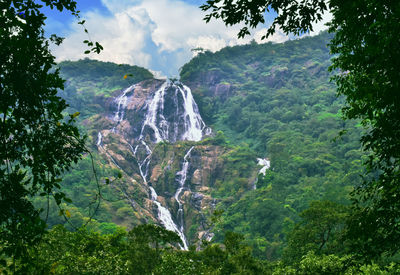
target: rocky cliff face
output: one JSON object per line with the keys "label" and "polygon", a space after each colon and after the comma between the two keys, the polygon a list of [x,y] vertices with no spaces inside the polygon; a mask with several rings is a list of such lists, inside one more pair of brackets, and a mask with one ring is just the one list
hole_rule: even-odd
{"label": "rocky cliff face", "polygon": [[[147,80],[114,93],[114,97],[107,99],[104,104],[104,113],[89,121],[97,132],[93,137],[99,152],[111,166],[121,170],[123,174],[123,183],[113,184],[130,204],[141,222],[151,222],[158,223],[180,235],[184,244],[182,248],[187,249],[188,245],[199,239],[208,239],[212,237],[208,220],[218,200],[213,194],[214,185],[220,183],[232,172],[225,168],[226,157],[235,149],[214,143],[212,130],[205,125],[199,113],[197,105],[192,96],[190,89],[181,83],[158,80]],[[256,161],[248,173],[248,178],[243,188],[250,190],[257,173]]]}

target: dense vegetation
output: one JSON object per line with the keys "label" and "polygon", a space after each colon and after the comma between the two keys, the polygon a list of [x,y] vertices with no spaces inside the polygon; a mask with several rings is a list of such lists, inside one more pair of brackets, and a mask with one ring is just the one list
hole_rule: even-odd
{"label": "dense vegetation", "polygon": [[[298,261],[292,264],[277,262],[270,262],[253,257],[249,246],[243,243],[243,236],[230,232],[225,233],[223,244],[204,243],[196,251],[194,246],[187,251],[178,250],[180,239],[176,234],[154,225],[139,225],[127,233],[124,229],[118,229],[112,234],[100,234],[84,228],[72,233],[61,226],[53,227],[38,246],[30,247],[28,252],[29,262],[19,262],[17,272],[23,274],[144,274],[174,274],[178,275],[203,274],[250,274],[254,275],[263,274],[344,274],[348,275],[361,274],[396,274],[400,272],[400,268],[394,264],[387,265],[383,267],[377,264],[363,264],[348,255],[341,256],[335,255],[317,255],[312,249]],[[0,271],[7,271],[0,267]]]}
{"label": "dense vegetation", "polygon": [[[55,60],[49,49],[49,42],[58,43],[59,39],[54,35],[49,39],[45,38],[43,29],[45,17],[41,11],[42,6],[35,1],[0,1],[0,99],[0,223],[0,256],[5,255],[14,259],[13,268],[15,272],[15,260],[26,257],[27,246],[37,243],[45,232],[46,221],[40,217],[40,210],[33,205],[32,197],[39,195],[48,199],[54,199],[57,205],[69,200],[61,188],[61,175],[80,159],[85,150],[84,145],[85,139],[74,124],[77,113],[69,115],[65,113],[67,105],[64,99],[57,96],[58,89],[64,89],[64,83],[57,70],[52,70]],[[76,3],[59,2],[55,0],[45,1],[48,6],[56,4],[59,10],[66,9],[71,12],[75,12]]]}
{"label": "dense vegetation", "polygon": [[97,61],[88,59],[84,59],[75,62],[69,61],[65,61],[58,64],[61,75],[66,81],[66,86],[64,90],[60,92],[60,96],[67,99],[70,106],[70,111],[78,111],[81,113],[79,117],[80,121],[99,113],[103,109],[98,105],[106,98],[112,96],[114,92],[118,91],[131,85],[147,79],[152,79],[153,75],[147,70],[141,67],[126,65],[118,65],[114,63]]}
{"label": "dense vegetation", "polygon": [[[377,264],[367,264],[351,252],[347,237],[347,222],[351,216],[349,194],[354,187],[363,183],[360,174],[364,173],[361,163],[365,156],[360,150],[361,127],[357,121],[342,121],[340,111],[345,99],[336,97],[334,88],[329,82],[330,54],[325,46],[331,37],[325,33],[320,36],[281,44],[255,44],[226,48],[215,54],[203,52],[182,68],[181,79],[192,87],[203,115],[217,135],[201,142],[229,147],[231,152],[223,156],[228,173],[213,183],[213,196],[218,199],[217,208],[209,222],[215,234],[213,243],[206,242],[198,243],[187,252],[178,250],[180,240],[176,234],[152,225],[143,225],[117,190],[124,179],[119,170],[109,168],[94,152],[90,157],[87,149],[82,161],[66,173],[62,173],[81,157],[82,147],[77,147],[71,156],[61,153],[57,168],[35,174],[36,163],[24,162],[25,150],[17,149],[23,154],[14,160],[8,156],[7,162],[19,170],[19,164],[28,163],[28,172],[11,172],[8,178],[3,177],[2,189],[13,183],[18,187],[33,175],[33,183],[38,178],[49,185],[42,196],[33,196],[39,189],[17,193],[21,211],[25,202],[27,216],[23,212],[18,218],[3,216],[0,249],[0,272],[49,274],[103,273],[129,274],[391,274],[400,272],[399,267],[389,263],[397,258],[379,257]],[[62,76],[67,79],[66,89],[59,94],[71,104],[68,110],[63,100],[55,96],[55,88],[62,87],[62,82],[55,72],[56,85],[50,87],[50,98],[59,105],[55,116],[44,121],[56,130],[50,134],[56,135],[39,154],[39,160],[58,147],[57,140],[65,134],[74,135],[82,142],[72,122],[76,120],[80,123],[79,128],[89,134],[88,144],[94,144],[92,129],[88,126],[88,121],[96,119],[102,104],[118,90],[139,81],[152,78],[151,72],[138,67],[86,60],[76,62],[64,62],[60,64]],[[256,156],[270,158],[272,165],[265,175],[259,175],[255,191],[248,185],[249,169],[254,164]],[[18,103],[13,110],[6,109],[1,116],[4,126],[19,119],[5,119],[23,105]],[[30,218],[41,228],[31,235],[22,236]],[[47,209],[40,216],[52,228],[43,237],[44,223],[38,219],[39,211],[34,209]],[[3,205],[16,205],[5,197],[6,192],[1,190]],[[138,202],[145,195],[134,189],[132,194]],[[73,113],[66,122],[62,121],[61,111]],[[50,55],[44,69],[47,74],[53,59]],[[53,185],[58,188],[62,183],[62,193],[52,193]],[[51,180],[41,179],[47,173],[55,173]],[[92,219],[90,224],[80,229],[76,229]],[[343,135],[338,135],[344,128],[349,132]],[[6,143],[18,140],[6,137]],[[102,204],[97,208],[96,203],[100,197]],[[128,232],[116,224],[132,229]],[[64,132],[55,131],[63,125]],[[48,200],[51,193],[55,200]],[[51,111],[54,105],[44,111]]]}
{"label": "dense vegetation", "polygon": [[400,205],[397,195],[399,191],[400,151],[400,136],[398,131],[400,123],[400,99],[399,92],[400,86],[398,65],[400,61],[400,52],[398,48],[398,35],[400,28],[400,7],[398,1],[381,1],[359,0],[350,2],[345,0],[284,1],[280,0],[246,1],[233,1],[209,0],[199,8],[210,13],[203,18],[207,22],[214,18],[220,19],[227,25],[243,24],[238,34],[239,38],[251,33],[249,29],[265,23],[265,12],[270,13],[273,19],[263,38],[270,36],[280,29],[286,34],[293,33],[298,35],[313,30],[313,24],[322,20],[324,14],[329,13],[331,18],[326,25],[334,36],[329,45],[330,51],[334,55],[331,70],[339,70],[333,78],[337,87],[337,94],[345,96],[345,104],[342,109],[345,119],[360,119],[362,125],[369,130],[362,135],[361,142],[364,150],[369,151],[369,159],[364,163],[369,177],[351,194],[354,203],[353,214],[349,227],[349,236],[354,251],[369,260],[378,258],[385,254],[393,255],[399,251],[400,231],[398,227]]}
{"label": "dense vegetation", "polygon": [[[237,201],[231,200],[235,194],[226,189],[216,190],[222,199],[219,208],[225,211],[220,222],[216,228],[216,240],[222,240],[224,231],[233,231],[243,234],[254,249],[254,254],[261,258],[276,259],[281,257],[288,233],[299,219],[299,213],[308,208],[311,202],[317,200],[326,200],[345,205],[349,204],[349,194],[354,186],[361,183],[362,165],[363,154],[360,150],[359,141],[361,130],[356,121],[343,121],[340,112],[344,99],[336,97],[334,87],[329,81],[328,67],[331,63],[327,45],[331,35],[324,33],[318,36],[291,41],[283,44],[256,44],[226,48],[214,54],[207,52],[199,55],[183,67],[181,74],[184,82],[196,87],[193,91],[202,112],[214,129],[223,131],[228,140],[245,148],[249,146],[260,157],[269,157],[272,169],[258,179],[257,190],[247,193]],[[221,86],[229,87],[228,95],[217,94]],[[346,134],[339,136],[340,131],[348,129]]]}
{"label": "dense vegetation", "polygon": [[[31,247],[29,265],[20,264],[21,271],[30,268],[34,272],[72,273],[77,272],[104,272],[111,269],[117,274],[137,273],[142,274],[187,274],[195,272],[199,274],[307,274],[320,272],[349,274],[381,272],[393,273],[397,267],[386,264],[392,259],[385,259],[380,265],[365,265],[350,254],[345,239],[346,220],[349,215],[349,193],[355,184],[361,183],[363,154],[360,150],[359,140],[361,128],[356,121],[342,121],[340,110],[344,100],[335,96],[334,87],[330,84],[327,69],[330,63],[328,51],[325,46],[331,36],[325,33],[319,36],[280,44],[247,45],[224,49],[214,54],[207,52],[199,55],[183,67],[182,80],[191,86],[202,113],[217,135],[200,143],[230,147],[230,153],[224,155],[227,174],[217,176],[223,179],[214,181],[212,193],[218,200],[217,209],[209,222],[215,234],[213,243],[197,243],[198,253],[193,248],[188,252],[175,251],[176,241],[169,246],[164,239],[157,241],[160,229],[149,231],[146,241],[131,237],[141,230],[140,221],[117,189],[104,185],[106,176],[117,187],[124,186],[120,171],[110,168],[93,152],[103,200],[95,216],[86,227],[75,232],[69,232],[86,223],[96,207],[91,202],[100,193],[93,173],[91,160],[88,155],[64,176],[63,190],[73,203],[60,205],[64,212],[60,214],[55,204],[51,203],[47,221],[49,225],[64,224],[65,228],[55,226],[38,246]],[[80,111],[79,127],[88,133],[90,143],[95,144],[93,129],[86,122],[97,116],[102,104],[115,91],[152,76],[144,70],[131,66],[133,80],[124,79],[118,65],[88,60],[77,61],[60,63],[62,76],[67,79],[66,91],[60,93],[70,101],[70,112]],[[256,157],[269,157],[272,165],[265,176],[260,175],[256,183],[257,189],[252,191],[247,178]],[[36,206],[46,209],[48,201],[36,196]],[[115,224],[134,229],[130,234]],[[80,67],[81,73],[76,74],[68,68]],[[102,91],[92,85],[109,86]],[[216,87],[229,87],[219,94]],[[114,77],[115,87],[106,82]],[[148,196],[139,192],[135,200],[140,201],[140,196]],[[343,129],[349,130],[343,136],[338,135]],[[161,143],[156,150],[166,147]],[[106,72],[106,68],[116,72]]]}
{"label": "dense vegetation", "polygon": [[[88,135],[87,147],[92,149],[91,155],[85,154],[82,160],[63,176],[62,186],[64,192],[73,202],[61,205],[68,215],[66,220],[52,199],[48,208],[47,198],[39,197],[34,198],[34,205],[47,211],[42,212],[42,216],[46,218],[47,224],[51,227],[58,224],[63,224],[69,229],[78,228],[88,222],[92,217],[89,227],[104,233],[113,233],[116,229],[116,224],[130,228],[140,223],[129,205],[121,195],[120,188],[126,188],[119,170],[108,167],[98,154],[94,144],[93,136],[97,136],[86,120],[98,117],[104,110],[104,101],[123,88],[146,79],[150,79],[154,77],[148,70],[136,66],[120,65],[108,62],[103,62],[87,59],[73,62],[65,61],[58,64],[61,76],[66,80],[65,89],[59,91],[59,95],[67,100],[69,105],[66,111],[70,113],[80,112],[78,119],[80,131]],[[106,178],[112,181],[112,188],[104,185]],[[101,205],[96,201],[101,196]],[[139,194],[140,198],[147,194]]]}

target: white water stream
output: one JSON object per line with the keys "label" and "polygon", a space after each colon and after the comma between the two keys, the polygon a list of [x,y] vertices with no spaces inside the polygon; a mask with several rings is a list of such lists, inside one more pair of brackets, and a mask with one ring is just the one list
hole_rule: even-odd
{"label": "white water stream", "polygon": [[127,93],[128,93],[135,89],[136,85],[135,83],[134,85],[132,85],[123,91],[123,93],[115,99],[115,101],[117,104],[117,110],[114,114],[113,120],[118,123],[117,124],[117,125],[112,128],[112,132],[115,132],[115,129],[118,125],[123,119],[126,107],[127,107],[128,99]]}
{"label": "white water stream", "polygon": [[[192,94],[190,88],[178,82],[178,84],[166,81],[155,93],[148,106],[146,117],[141,131],[139,139],[143,140],[147,128],[151,129],[154,135],[153,139],[155,143],[166,141],[174,142],[180,140],[200,141],[204,134],[211,134],[211,129],[206,126],[199,113],[197,104],[195,102]],[[165,104],[166,100],[166,97],[170,98],[174,103],[176,110],[174,115],[175,117],[174,121],[167,121],[166,116],[171,110],[166,108]],[[184,129],[179,129],[178,125],[183,125]]]}
{"label": "white water stream", "polygon": [[[147,183],[148,170],[151,159],[150,157],[151,157],[152,152],[148,145],[142,140],[140,140],[141,143],[134,148],[129,144],[130,147],[133,154],[138,162],[139,170],[144,183]],[[141,161],[137,153],[140,146],[143,146],[145,150],[146,155],[144,159],[142,160]]]}
{"label": "white water stream", "polygon": [[[144,123],[142,127],[141,133],[139,139],[143,141],[143,132],[146,126],[148,126],[152,129],[153,129],[156,141],[156,143],[160,142],[166,139],[165,136],[165,131],[161,131],[156,125],[156,122],[159,105],[162,112],[164,109],[164,98],[165,90],[167,86],[167,82],[165,82],[156,92],[152,100],[148,106],[148,109]],[[165,119],[161,121],[162,124],[166,124]]]}
{"label": "white water stream", "polygon": [[[118,124],[112,128],[110,132],[115,132],[116,130],[115,129],[118,125],[123,119],[124,113],[128,102],[128,98],[127,93],[128,93],[135,89],[136,85],[137,84],[134,84],[124,90],[121,95],[116,98],[115,101],[117,104],[117,110],[114,114],[113,120]],[[120,167],[112,156],[104,149],[102,145],[102,141],[103,137],[101,131],[100,133],[99,131],[97,140],[96,145],[104,150],[107,155],[116,166],[120,169],[122,169]]]}
{"label": "white water stream", "polygon": [[[180,140],[200,141],[204,134],[207,135],[211,134],[211,129],[206,126],[199,113],[197,105],[189,88],[180,83],[174,83],[167,80],[154,94],[150,101],[147,104],[147,110],[138,140],[140,142],[134,147],[129,144],[131,150],[138,163],[140,173],[145,185],[147,181],[152,152],[146,141],[148,141],[147,136],[150,132],[150,140],[156,143],[163,141],[169,141],[174,142]],[[180,227],[175,223],[169,210],[158,201],[158,196],[153,187],[149,186],[151,199],[158,209],[158,219],[166,229],[176,232],[180,237],[183,243],[182,249],[187,250],[188,246],[184,231],[183,206],[179,199],[184,187],[189,166],[189,157],[194,147],[191,147],[185,155],[182,164],[182,170],[177,173],[179,186],[174,196],[179,206],[177,217]],[[121,95],[116,98],[117,110],[114,114],[113,119],[117,124],[111,129],[112,133],[116,131],[116,127],[122,122],[129,99],[128,93],[135,89],[136,85],[132,85],[123,91]],[[167,115],[171,114],[170,105],[166,106],[166,100],[172,100],[175,110],[172,120],[166,119]],[[102,148],[102,134],[98,132],[97,146]],[[113,163],[119,167],[113,158],[106,152],[111,159]]]}
{"label": "white water stream", "polygon": [[184,113],[183,120],[184,118],[185,131],[183,135],[182,134],[182,139],[184,140],[201,141],[203,134],[202,132],[205,127],[205,124],[202,119],[198,111],[198,107],[193,98],[190,88],[186,86],[183,86],[183,90],[179,85],[178,88],[184,100]]}
{"label": "white water stream", "polygon": [[102,144],[102,136],[101,132],[98,132],[98,137],[96,145],[99,146],[103,145]]}
{"label": "white water stream", "polygon": [[168,230],[176,232],[178,234],[182,241],[183,245],[182,249],[187,250],[188,250],[187,242],[186,238],[184,234],[181,230],[179,230],[177,226],[174,222],[171,215],[170,211],[168,209],[161,205],[162,204],[156,200],[158,196],[156,192],[153,187],[149,187],[151,194],[151,198],[153,202],[157,205],[158,209],[158,218],[164,226]]}
{"label": "white water stream", "polygon": [[[267,169],[270,169],[270,160],[267,158],[257,158],[258,165],[262,166],[263,167],[259,170],[258,174],[263,174],[265,177]],[[258,179],[256,179],[253,184],[253,188],[254,190],[257,189],[257,183]]]}
{"label": "white water stream", "polygon": [[183,204],[180,202],[179,197],[183,190],[184,190],[185,184],[187,178],[187,174],[189,166],[189,162],[188,158],[189,158],[191,153],[194,148],[194,146],[192,146],[185,155],[184,158],[181,171],[177,172],[176,176],[179,176],[179,187],[176,192],[174,196],[175,200],[177,201],[179,206],[177,216],[177,220],[179,221],[180,225],[180,231],[182,232],[184,231],[184,227]]}
{"label": "white water stream", "polygon": [[257,158],[258,164],[259,165],[264,166],[259,170],[259,174],[263,174],[265,177],[266,172],[270,167],[270,160],[267,158],[261,159],[263,158]]}

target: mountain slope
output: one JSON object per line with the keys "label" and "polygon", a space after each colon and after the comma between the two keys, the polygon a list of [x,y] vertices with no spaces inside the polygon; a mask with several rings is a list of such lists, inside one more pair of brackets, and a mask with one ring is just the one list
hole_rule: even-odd
{"label": "mountain slope", "polygon": [[[329,80],[330,55],[327,47],[330,37],[326,32],[321,35],[287,42],[282,44],[255,44],[225,48],[214,54],[207,52],[200,54],[183,67],[181,73],[181,80],[191,87],[200,111],[208,124],[216,131],[222,131],[233,144],[246,144],[257,153],[258,157],[268,157],[271,163],[271,168],[265,175],[260,177],[255,191],[248,192],[237,201],[232,202],[233,193],[215,191],[221,194],[221,203],[216,207],[225,211],[217,228],[216,240],[222,240],[223,232],[230,230],[244,234],[258,256],[273,259],[280,257],[285,241],[285,232],[289,231],[298,219],[298,213],[307,208],[311,201],[325,199],[347,204],[349,193],[354,185],[360,183],[362,153],[359,141],[361,130],[356,121],[342,121],[340,110],[343,105],[343,98],[336,98],[335,87]],[[348,133],[339,138],[339,132],[348,128]]]}
{"label": "mountain slope", "polygon": [[[80,128],[88,134],[88,144],[92,149],[104,193],[108,199],[103,201],[96,217],[97,228],[105,232],[114,228],[112,222],[129,228],[139,223],[158,223],[176,232],[191,245],[202,239],[221,241],[225,232],[229,230],[242,233],[258,257],[273,259],[280,257],[287,233],[298,219],[298,213],[307,208],[311,201],[325,199],[347,204],[347,193],[360,181],[362,155],[358,141],[361,130],[356,122],[342,122],[339,113],[344,99],[336,98],[334,87],[329,81],[330,56],[326,46],[330,36],[324,33],[319,36],[277,44],[254,44],[223,49],[215,54],[207,52],[200,54],[182,68],[180,82],[153,79],[151,73],[144,69],[88,60],[60,64],[62,73],[67,80],[66,89],[61,95],[71,104],[70,112],[80,111]],[[75,170],[66,175],[65,186],[74,203],[69,206],[79,226],[90,212],[83,202],[94,196],[96,188],[91,171],[90,161],[87,157]],[[272,166],[257,177],[261,167],[258,158]],[[349,129],[349,133],[333,142],[343,128]],[[215,210],[223,211],[222,217],[211,218]],[[54,213],[52,223],[60,222]],[[133,75],[124,79],[125,74]]]}
{"label": "mountain slope", "polygon": [[[98,131],[96,144],[99,152],[110,165],[123,171],[125,178],[130,178],[133,185],[148,193],[147,197],[137,202],[131,201],[132,208],[142,214],[143,218],[151,222],[157,222],[180,235],[187,249],[187,236],[191,242],[202,238],[209,238],[207,218],[214,209],[216,201],[212,192],[214,185],[224,181],[226,177],[233,178],[232,172],[229,168],[229,156],[237,154],[237,148],[217,143],[211,136],[211,131],[204,123],[198,112],[196,103],[192,101],[191,90],[180,83],[156,80],[148,80],[129,87],[121,92],[108,106],[100,116],[96,116],[88,125],[92,124]],[[235,188],[238,194],[251,189],[256,176],[257,167],[255,162],[251,161],[249,167],[241,172],[243,175],[241,185]],[[255,155],[250,158],[255,160]],[[124,195],[129,198],[129,194]]]}

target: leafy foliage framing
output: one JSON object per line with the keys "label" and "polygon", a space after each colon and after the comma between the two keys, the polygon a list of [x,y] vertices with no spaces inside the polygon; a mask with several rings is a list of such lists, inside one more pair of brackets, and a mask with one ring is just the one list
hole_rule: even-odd
{"label": "leafy foliage framing", "polygon": [[[52,35],[49,40],[45,38],[43,28],[46,17],[41,10],[42,6],[33,0],[17,1],[8,0],[0,2],[0,125],[0,209],[0,252],[15,258],[22,258],[26,252],[26,246],[39,240],[45,230],[45,222],[39,216],[40,210],[35,208],[31,201],[32,196],[39,194],[49,199],[53,197],[58,205],[71,200],[60,190],[61,175],[81,158],[85,149],[84,145],[85,137],[80,134],[74,123],[79,113],[66,116],[64,112],[67,106],[65,100],[57,96],[57,89],[64,89],[64,82],[59,75],[59,69],[52,69],[56,59],[49,50],[49,43],[53,42],[58,45],[62,42],[62,38]],[[79,19],[79,12],[76,8],[76,2],[71,0],[43,0],[44,4],[59,11],[68,10]],[[100,44],[96,43],[97,49],[91,50],[98,52],[102,49]]]}

